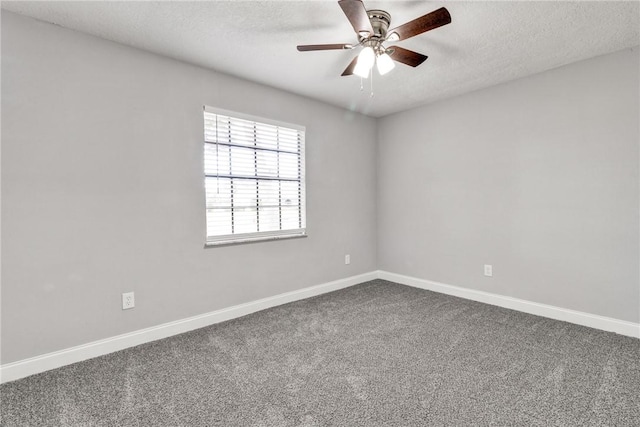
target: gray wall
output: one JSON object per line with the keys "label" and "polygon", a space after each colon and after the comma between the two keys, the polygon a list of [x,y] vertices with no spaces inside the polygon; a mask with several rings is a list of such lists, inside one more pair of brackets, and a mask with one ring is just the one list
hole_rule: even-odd
{"label": "gray wall", "polygon": [[[375,195],[375,120],[314,101],[2,11],[2,364],[277,294],[376,270]],[[204,104],[306,126],[307,206],[308,238],[204,249],[203,127],[202,108]],[[136,292],[136,309],[121,311],[120,293],[127,291]],[[344,265],[344,253],[351,254],[351,265]]]}
{"label": "gray wall", "polygon": [[[600,57],[385,118],[379,121],[378,192],[378,266],[382,270],[630,321],[640,321],[639,248],[639,57],[637,48]],[[494,278],[483,277],[483,264],[493,264]]]}

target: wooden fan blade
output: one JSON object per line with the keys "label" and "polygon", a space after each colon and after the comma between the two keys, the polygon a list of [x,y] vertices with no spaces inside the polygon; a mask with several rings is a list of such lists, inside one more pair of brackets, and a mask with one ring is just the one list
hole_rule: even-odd
{"label": "wooden fan blade", "polygon": [[341,75],[344,76],[352,75],[358,59],[357,55],[351,62]]}
{"label": "wooden fan blade", "polygon": [[392,41],[404,40],[450,23],[451,21],[451,17],[447,9],[443,7],[416,19],[408,22],[387,32],[387,40]]}
{"label": "wooden fan blade", "polygon": [[361,35],[366,32],[366,36],[373,35],[373,29],[364,5],[361,0],[339,0],[339,4],[357,34]]}
{"label": "wooden fan blade", "polygon": [[354,47],[350,44],[323,44],[319,45],[298,45],[297,48],[298,51],[306,51],[327,50],[334,50],[351,49]]}
{"label": "wooden fan blade", "polygon": [[428,57],[419,53],[396,46],[392,46],[387,49],[387,54],[394,60],[405,64],[414,67],[416,67],[424,62]]}

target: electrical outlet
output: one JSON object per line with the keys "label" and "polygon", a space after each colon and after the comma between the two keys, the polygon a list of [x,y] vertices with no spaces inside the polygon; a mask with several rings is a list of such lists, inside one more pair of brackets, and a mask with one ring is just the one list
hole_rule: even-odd
{"label": "electrical outlet", "polygon": [[345,256],[345,265],[349,265],[350,263],[350,256],[351,255],[347,254]]}
{"label": "electrical outlet", "polygon": [[134,292],[129,292],[127,293],[123,293],[122,296],[122,308],[123,310],[135,308],[135,303]]}
{"label": "electrical outlet", "polygon": [[484,265],[484,275],[488,277],[492,277],[492,265]]}

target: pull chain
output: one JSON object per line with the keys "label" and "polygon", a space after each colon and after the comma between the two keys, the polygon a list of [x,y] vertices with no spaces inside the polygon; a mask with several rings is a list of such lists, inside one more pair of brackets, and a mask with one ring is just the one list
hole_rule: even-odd
{"label": "pull chain", "polygon": [[373,87],[373,66],[370,71],[370,79],[371,77],[370,86],[370,97],[372,97],[374,96]]}

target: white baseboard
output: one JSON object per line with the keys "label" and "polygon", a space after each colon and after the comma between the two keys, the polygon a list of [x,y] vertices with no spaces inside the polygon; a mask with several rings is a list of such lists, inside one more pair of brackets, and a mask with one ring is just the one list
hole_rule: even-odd
{"label": "white baseboard", "polygon": [[362,274],[250,302],[183,319],[93,342],[0,366],[0,383],[8,382],[53,369],[153,341],[193,330],[239,317],[272,307],[338,290],[377,278],[377,271]]}
{"label": "white baseboard", "polygon": [[620,320],[485,292],[463,288],[385,271],[374,271],[242,304],[132,332],[0,366],[0,384],[110,353],[229,320],[269,308],[352,286],[364,282],[378,278],[405,285],[437,292],[554,319],[568,322],[633,337],[640,338],[640,324]]}
{"label": "white baseboard", "polygon": [[378,278],[401,284],[489,304],[523,312],[557,320],[564,321],[593,328],[612,332],[631,337],[640,338],[640,324],[563,308],[481,291],[473,290],[436,282],[384,271],[378,271]]}

